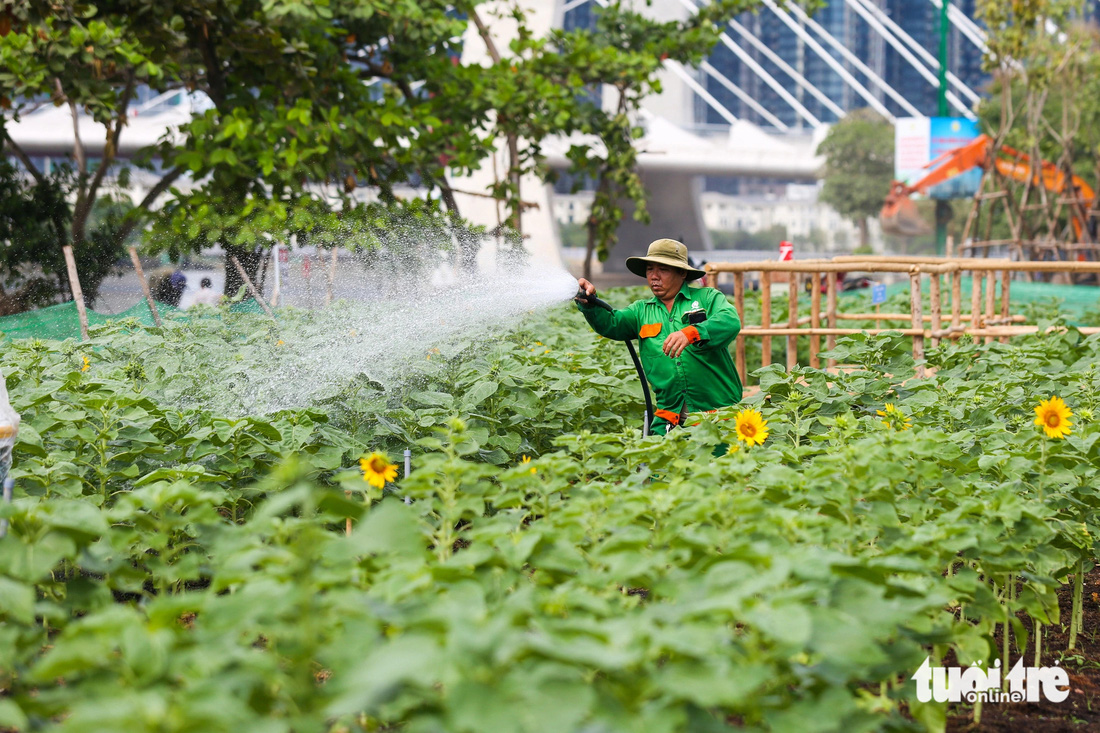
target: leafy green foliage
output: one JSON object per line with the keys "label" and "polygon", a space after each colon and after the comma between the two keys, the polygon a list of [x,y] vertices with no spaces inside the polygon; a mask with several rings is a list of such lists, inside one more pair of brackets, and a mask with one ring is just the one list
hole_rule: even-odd
{"label": "leafy green foliage", "polygon": [[894,128],[887,120],[871,110],[861,109],[852,112],[832,127],[818,148],[817,153],[825,157],[824,183],[820,200],[836,209],[841,215],[851,219],[861,228],[861,246],[867,247],[867,218],[878,214],[893,179],[894,163]]}
{"label": "leafy green foliage", "polygon": [[[398,725],[414,730],[718,730],[734,721],[750,730],[936,729],[944,710],[916,704],[908,678],[926,655],[991,661],[993,630],[1008,610],[1022,609],[1044,623],[1058,623],[1054,589],[1080,561],[1092,562],[1097,524],[1097,339],[1068,330],[1014,345],[951,343],[928,354],[936,375],[917,381],[907,340],[893,334],[842,339],[831,356],[855,368],[838,374],[771,367],[757,372],[763,392],[751,400],[769,422],[767,443],[714,457],[716,445],[736,446],[732,407],[666,437],[642,438],[632,414],[640,403],[622,347],[592,335],[572,308],[562,307],[483,348],[428,351],[404,390],[383,394],[359,383],[309,408],[233,419],[179,403],[180,392],[224,376],[201,370],[201,350],[235,347],[245,359],[263,360],[271,326],[244,316],[140,331],[125,322],[96,331],[92,343],[21,341],[4,348],[2,368],[23,423],[15,453],[16,499],[0,511],[12,524],[0,544],[0,724],[33,729],[377,730]],[[364,452],[413,446],[413,472],[379,492],[363,480],[354,460]],[[1034,404],[1053,393],[1075,411],[1072,435],[1053,442],[1032,424]],[[912,426],[878,416],[887,402],[897,406]]]}
{"label": "leafy green foliage", "polygon": [[[990,95],[976,109],[985,129],[1001,144],[1009,145],[1036,160],[1048,160],[1064,173],[1080,175],[1096,189],[1097,163],[1100,157],[1100,108],[1097,104],[1097,70],[1100,63],[1096,36],[1091,30],[1072,20],[1083,8],[1076,0],[1029,0],[1007,4],[984,1],[977,4],[978,13],[991,30],[986,65],[994,74]],[[1093,202],[1085,201],[1063,207],[1067,195],[1083,195],[1069,189],[1060,196],[1040,190],[1024,192],[1026,188],[1015,193],[1021,203],[1008,214],[998,206],[988,207],[987,232],[978,232],[975,236],[988,239],[1021,237],[1025,239],[1042,238],[1058,241],[1096,241],[1095,223],[1078,234],[1070,224],[1070,210],[1075,207],[1081,220],[1089,220],[1088,211]],[[1061,29],[1057,35],[1047,32],[1048,24]]]}
{"label": "leafy green foliage", "polygon": [[[5,153],[19,160],[28,177],[17,177],[13,199],[35,203],[26,213],[41,216],[41,224],[18,229],[17,235],[7,239],[16,245],[0,262],[6,277],[19,279],[25,269],[40,268],[47,277],[31,281],[22,307],[28,308],[41,301],[71,297],[61,247],[72,245],[86,300],[94,302],[100,284],[110,267],[124,254],[123,244],[135,225],[129,216],[102,217],[104,210],[117,206],[104,193],[103,184],[109,171],[115,170],[119,141],[137,87],[144,84],[158,91],[174,81],[175,65],[161,50],[145,44],[135,31],[141,19],[79,1],[52,3],[35,2],[8,4],[2,14],[4,30],[0,37],[0,106],[13,111],[0,122],[0,137]],[[7,132],[5,120],[26,121],[26,115],[47,104],[66,108],[69,113],[86,112],[106,129],[104,138],[90,141],[77,135],[70,161],[59,161],[56,170],[41,170]],[[49,283],[53,292],[42,292],[41,285]],[[135,215],[150,204],[145,201]]]}

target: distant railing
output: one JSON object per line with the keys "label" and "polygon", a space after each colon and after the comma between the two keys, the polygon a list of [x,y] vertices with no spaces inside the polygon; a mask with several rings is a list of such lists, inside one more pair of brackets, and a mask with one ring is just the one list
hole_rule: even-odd
{"label": "distant railing", "polygon": [[[965,334],[990,342],[996,338],[1005,343],[1009,337],[1038,332],[1038,325],[1026,323],[1026,316],[1009,314],[1011,281],[1016,273],[1034,272],[1095,273],[1100,279],[1100,262],[1024,261],[983,258],[896,257],[846,256],[828,260],[766,261],[735,263],[709,263],[704,266],[707,284],[715,288],[719,273],[733,273],[733,298],[743,326],[736,340],[735,355],[738,372],[744,381],[746,374],[745,340],[750,337],[760,337],[762,349],[761,367],[772,364],[772,337],[787,338],[787,370],[798,366],[797,338],[808,335],[810,366],[820,369],[821,336],[826,337],[825,350],[832,350],[837,336],[867,333],[899,332],[912,338],[913,359],[923,359],[926,338],[936,347],[941,339],[956,339]],[[908,274],[910,281],[910,313],[840,313],[837,308],[838,272],[887,272]],[[745,273],[761,272],[761,324],[746,325],[744,303]],[[789,291],[787,320],[781,325],[772,324],[772,273],[787,273]],[[804,276],[810,283],[810,317],[798,317],[798,301]],[[970,310],[963,313],[961,281],[964,272],[972,276]],[[941,277],[949,276],[949,318],[945,324]],[[924,314],[921,276],[929,275],[930,314]],[[875,321],[875,328],[839,328],[838,321]],[[894,328],[881,326],[886,321],[907,321],[909,326]],[[822,276],[825,280],[824,327],[822,323]],[[1079,328],[1085,334],[1100,333],[1100,327]],[[999,274],[1000,288],[999,305],[995,294]],[[826,368],[836,368],[835,360],[827,359]]]}

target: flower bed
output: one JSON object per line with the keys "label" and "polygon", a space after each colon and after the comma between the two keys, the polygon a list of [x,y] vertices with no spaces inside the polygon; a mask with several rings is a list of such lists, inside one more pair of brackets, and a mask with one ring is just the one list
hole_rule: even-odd
{"label": "flower bed", "polygon": [[[634,372],[620,345],[594,337],[571,309],[562,306],[491,342],[430,346],[400,386],[359,380],[303,409],[230,417],[201,406],[230,375],[208,368],[240,353],[240,370],[265,368],[298,346],[255,316],[241,316],[233,328],[249,334],[244,345],[217,321],[143,330],[125,324],[98,330],[92,344],[22,341],[6,345],[2,361],[14,405],[24,418],[15,455],[16,497],[0,554],[0,726],[24,730],[446,730],[450,731],[683,730],[843,730],[943,728],[947,706],[917,701],[910,678],[926,657],[966,664],[1017,656],[1054,624],[1076,634],[1083,598],[1079,585],[1071,619],[1059,618],[1056,591],[1069,576],[1092,568],[1097,505],[1097,340],[1070,330],[1014,345],[953,343],[928,354],[936,375],[918,380],[903,336],[844,338],[833,355],[855,369],[841,374],[770,367],[757,373],[762,389],[748,404],[711,414],[667,437],[642,438]],[[392,464],[406,445],[414,451],[414,470],[407,478]]]}

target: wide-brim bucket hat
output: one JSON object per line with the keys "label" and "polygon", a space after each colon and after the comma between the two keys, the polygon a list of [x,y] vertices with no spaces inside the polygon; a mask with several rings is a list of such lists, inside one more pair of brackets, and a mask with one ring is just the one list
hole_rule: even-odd
{"label": "wide-brim bucket hat", "polygon": [[682,269],[687,273],[686,280],[693,281],[706,276],[705,271],[694,268],[688,263],[688,251],[686,245],[678,241],[666,238],[656,240],[649,245],[647,256],[643,257],[628,257],[626,261],[626,267],[632,273],[645,278],[647,263],[661,264]]}

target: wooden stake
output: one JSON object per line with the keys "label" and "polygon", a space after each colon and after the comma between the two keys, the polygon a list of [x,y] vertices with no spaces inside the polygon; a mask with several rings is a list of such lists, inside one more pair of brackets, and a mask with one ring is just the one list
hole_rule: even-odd
{"label": "wooden stake", "polygon": [[[837,272],[831,271],[826,274],[826,313],[828,328],[835,329],[837,321]],[[826,336],[826,349],[831,350],[835,348],[836,339],[834,335],[830,334]],[[827,368],[832,368],[836,366],[836,360],[831,358],[827,360]]]}
{"label": "wooden stake", "polygon": [[[911,325],[911,329],[920,329],[920,335],[913,334],[913,358],[917,361],[924,359],[923,310],[921,292],[920,271],[918,270],[910,274]],[[917,366],[917,377],[924,377],[924,366]]]}
{"label": "wooden stake", "polygon": [[[800,274],[792,272],[789,276],[789,289],[788,328],[798,328],[798,303]],[[791,371],[798,365],[797,344],[798,335],[787,335],[787,370]]]}
{"label": "wooden stake", "polygon": [[87,314],[82,291],[76,267],[75,260],[71,245],[64,245],[63,251],[66,262],[71,291],[77,308],[81,329],[82,342],[89,340]]}
{"label": "wooden stake", "polygon": [[[941,277],[939,273],[931,274],[930,281],[930,299],[931,321],[931,328],[934,333],[941,328]],[[939,338],[933,337],[930,344],[934,347],[939,343]]]}
{"label": "wooden stake", "polygon": [[[770,274],[762,271],[760,280],[762,287],[761,316],[761,325],[764,329],[771,327],[771,279]],[[771,364],[771,336],[764,336],[761,340],[762,349],[761,362],[761,367],[765,367]]]}
{"label": "wooden stake", "polygon": [[161,327],[162,325],[160,318],[147,281],[144,275],[143,269],[135,247],[131,246],[129,249],[129,253],[137,275],[138,275],[146,301],[156,326]]}
{"label": "wooden stake", "polygon": [[954,256],[954,236],[947,236],[946,241],[946,248],[945,253],[947,258],[950,258]]}
{"label": "wooden stake", "polygon": [[[1000,314],[1002,319],[1006,319],[1009,317],[1010,303],[1010,292],[1011,272],[1003,269],[1001,279],[1001,309]],[[1002,344],[1008,342],[1008,337],[1002,336],[1000,340]]]}
{"label": "wooden stake", "polygon": [[951,328],[958,327],[961,323],[961,270],[957,269],[951,273]]}
{"label": "wooden stake", "polygon": [[261,306],[264,311],[274,319],[274,314],[268,305],[262,297],[257,291],[244,269],[235,256],[231,256],[231,260],[236,269],[246,285],[248,291],[252,296]]}
{"label": "wooden stake", "polygon": [[982,281],[984,272],[976,270],[971,272],[972,280],[971,307],[971,329],[977,329],[981,327],[981,302]]}
{"label": "wooden stake", "polygon": [[[735,308],[738,314],[742,328],[745,326],[744,287],[744,273],[738,272],[734,274],[734,292]],[[736,369],[741,379],[742,385],[746,384],[747,377],[746,366],[745,337],[739,333],[736,338],[735,355]],[[709,277],[713,277],[716,282],[717,275],[713,272]]]}
{"label": "wooden stake", "polygon": [[[987,322],[995,316],[995,294],[996,272],[991,271],[986,274],[985,303],[985,319]],[[984,343],[989,344],[993,340],[991,336],[987,336]]]}
{"label": "wooden stake", "polygon": [[[821,296],[821,273],[816,271],[811,274],[810,279],[812,291],[811,300],[811,311],[810,322],[811,328],[820,328]],[[815,334],[810,337],[810,366],[813,368],[820,368],[820,360],[818,354],[820,350],[820,336]]]}

